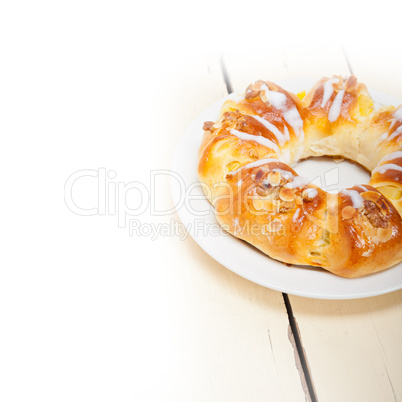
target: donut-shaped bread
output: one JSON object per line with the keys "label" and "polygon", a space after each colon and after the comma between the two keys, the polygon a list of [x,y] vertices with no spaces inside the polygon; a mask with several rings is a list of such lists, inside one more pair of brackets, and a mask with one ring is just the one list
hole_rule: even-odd
{"label": "donut-shaped bread", "polygon": [[[206,196],[213,206],[218,221],[226,231],[256,247],[272,258],[289,264],[321,267],[337,275],[350,278],[381,271],[402,261],[402,108],[390,106],[375,107],[366,87],[353,76],[346,78],[335,76],[319,80],[309,92],[296,95],[271,82],[258,81],[247,88],[241,99],[229,99],[222,106],[219,119],[215,122],[206,122],[203,128],[205,132],[199,152],[198,174]],[[372,172],[369,184],[356,185],[333,194],[324,191],[296,173],[292,168],[301,159],[323,155],[344,157],[356,162]]]}

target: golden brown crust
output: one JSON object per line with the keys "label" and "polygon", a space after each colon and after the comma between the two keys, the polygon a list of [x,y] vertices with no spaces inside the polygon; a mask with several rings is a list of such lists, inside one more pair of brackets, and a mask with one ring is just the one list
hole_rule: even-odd
{"label": "golden brown crust", "polygon": [[[291,264],[320,266],[337,275],[351,278],[383,270],[402,261],[402,154],[399,150],[402,145],[402,108],[384,107],[377,112],[366,87],[352,76],[347,79],[340,77],[322,78],[302,99],[271,82],[258,81],[247,88],[244,99],[239,102],[227,101],[222,107],[218,122],[206,122],[204,126],[205,134],[200,148],[198,170],[201,182],[209,188],[208,199],[214,205],[218,221],[227,231],[257,247],[272,258]],[[369,185],[357,186],[341,191],[337,194],[329,194],[298,175],[290,166],[302,158],[322,155],[339,155],[358,162],[373,172]]]}

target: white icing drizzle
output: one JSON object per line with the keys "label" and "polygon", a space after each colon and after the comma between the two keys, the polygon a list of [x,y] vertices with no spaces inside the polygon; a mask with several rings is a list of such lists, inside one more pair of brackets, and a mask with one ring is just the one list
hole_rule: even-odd
{"label": "white icing drizzle", "polygon": [[284,145],[286,141],[290,141],[289,132],[286,126],[285,127],[286,130],[284,134],[280,132],[280,130],[274,125],[263,118],[257,115],[248,115],[253,118],[266,127],[269,131],[273,133],[277,140],[280,145]]}
{"label": "white icing drizzle", "polygon": [[399,106],[393,113],[393,117],[397,120],[402,120],[402,106]]}
{"label": "white icing drizzle", "polygon": [[377,173],[383,174],[388,170],[394,170],[401,171],[402,173],[402,167],[395,164],[385,164],[375,168],[372,172],[372,174]]}
{"label": "white icing drizzle", "polygon": [[363,206],[363,199],[360,194],[356,190],[352,190],[342,189],[341,192],[345,195],[350,197],[352,201],[353,205],[354,208],[357,209]]}
{"label": "white icing drizzle", "polygon": [[383,164],[381,163],[392,160],[399,158],[402,158],[402,151],[395,151],[385,156],[380,160],[379,164]]}
{"label": "white icing drizzle", "polygon": [[265,92],[265,95],[272,106],[273,106],[277,109],[283,109],[286,105],[287,98],[286,95],[280,92],[273,91],[269,90],[268,86],[266,84],[262,84],[264,85],[261,85],[260,90]]}
{"label": "white icing drizzle", "polygon": [[240,187],[243,181],[241,178],[237,183],[237,186]]}
{"label": "white icing drizzle", "polygon": [[369,257],[372,253],[373,250],[369,250],[362,253],[363,258],[364,257]]}
{"label": "white icing drizzle", "polygon": [[277,109],[282,111],[285,120],[293,129],[297,137],[302,141],[304,140],[303,121],[296,107],[294,106],[289,107],[287,104],[287,97],[285,94],[278,92],[269,90],[268,86],[264,83],[260,88],[261,91],[264,91],[266,97],[270,104]]}
{"label": "white icing drizzle", "polygon": [[334,92],[333,85],[334,84],[339,82],[339,79],[336,77],[332,77],[332,78],[326,81],[324,85],[324,90],[322,102],[321,104],[321,108],[324,108]]}
{"label": "white icing drizzle", "polygon": [[290,136],[289,131],[286,125],[284,125],[284,134],[287,141],[291,140],[290,139]]}
{"label": "white icing drizzle", "polygon": [[[384,141],[390,141],[394,138],[401,134],[402,134],[402,125],[396,129],[389,137],[383,140]],[[386,134],[388,137],[389,131]]]}
{"label": "white icing drizzle", "polygon": [[315,198],[318,194],[318,193],[317,189],[313,188],[310,188],[306,190],[307,194],[307,196],[310,200],[311,199]]}
{"label": "white icing drizzle", "polygon": [[332,123],[338,119],[341,112],[341,108],[345,91],[346,90],[340,90],[337,94],[334,100],[328,113],[328,120]]}
{"label": "white icing drizzle", "polygon": [[285,187],[291,188],[293,189],[298,188],[302,188],[306,186],[310,183],[310,179],[301,176],[297,176],[293,178],[292,182],[286,184]]}
{"label": "white icing drizzle", "polygon": [[275,143],[268,139],[262,136],[258,136],[249,134],[239,131],[235,129],[231,129],[229,133],[237,137],[242,140],[249,141],[254,141],[279,153],[279,147]]}
{"label": "white icing drizzle", "polygon": [[369,191],[367,188],[362,185],[356,184],[353,186],[358,187],[364,191],[366,192]]}
{"label": "white icing drizzle", "polygon": [[293,129],[296,135],[299,139],[300,141],[304,141],[303,121],[296,107],[293,106],[293,107],[283,112],[283,115],[285,120]]}
{"label": "white icing drizzle", "polygon": [[384,133],[380,136],[379,141],[380,143],[385,141],[387,138],[389,134],[388,130],[387,132]]}
{"label": "white icing drizzle", "polygon": [[[300,176],[294,176],[292,172],[279,168],[274,168],[269,171],[279,172],[283,178],[287,180],[291,178],[291,181],[285,184],[285,187],[293,189],[299,189],[305,187],[310,183],[310,179]],[[249,163],[235,170],[228,173],[229,175],[233,176],[237,174],[241,170],[247,168],[253,168],[273,162],[281,162],[277,159],[271,158],[263,159]],[[318,191],[314,188],[309,188],[306,190],[308,193],[308,198],[313,198],[318,195]],[[237,186],[240,186],[242,184],[242,180],[237,181]]]}
{"label": "white icing drizzle", "polygon": [[267,158],[265,159],[261,159],[247,164],[239,168],[228,173],[229,174],[233,176],[241,170],[245,168],[252,168],[256,167],[272,162],[281,162],[277,159],[271,158]]}
{"label": "white icing drizzle", "polygon": [[400,106],[392,113],[393,119],[389,127],[388,131],[384,133],[380,136],[379,141],[380,142],[390,141],[391,140],[397,136],[402,133],[402,126],[398,127],[398,129],[393,132],[391,136],[389,136],[389,134],[391,130],[397,121],[402,121],[402,106]]}
{"label": "white icing drizzle", "polygon": [[275,168],[270,170],[275,171],[276,171],[280,173],[285,179],[289,179],[294,177],[292,173],[286,170],[278,168]]}
{"label": "white icing drizzle", "polygon": [[299,218],[300,212],[301,211],[300,208],[297,208],[297,209],[294,214],[292,218],[292,221],[295,222],[297,222],[295,221]]}

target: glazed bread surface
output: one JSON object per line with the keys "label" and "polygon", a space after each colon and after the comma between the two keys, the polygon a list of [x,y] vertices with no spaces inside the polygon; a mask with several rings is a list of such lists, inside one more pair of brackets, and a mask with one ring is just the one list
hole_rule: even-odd
{"label": "glazed bread surface", "polygon": [[[335,76],[319,80],[307,93],[294,94],[269,81],[258,81],[248,87],[241,99],[229,99],[222,106],[218,121],[204,123],[204,135],[199,151],[198,174],[206,196],[215,208],[217,220],[228,232],[260,249],[270,257],[289,264],[319,266],[337,275],[350,278],[381,271],[402,261],[402,107],[385,106],[377,107],[364,84],[357,82],[356,77]],[[348,158],[372,172],[370,183],[359,185],[331,194],[310,183],[310,179],[299,176],[293,168],[300,159],[324,155]]]}

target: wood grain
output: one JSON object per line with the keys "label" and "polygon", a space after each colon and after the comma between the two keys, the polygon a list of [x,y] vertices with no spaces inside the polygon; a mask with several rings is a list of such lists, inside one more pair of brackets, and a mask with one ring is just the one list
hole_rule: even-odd
{"label": "wood grain", "polygon": [[[400,342],[402,338],[402,290],[391,294],[359,300],[341,301],[318,300],[292,296],[288,296],[298,325],[303,346],[318,399],[324,401],[377,401],[402,400],[402,348]],[[248,61],[248,72],[243,61],[238,61],[235,54],[225,55],[226,66],[236,92],[244,89],[247,81],[251,82],[264,70],[264,77],[272,81],[288,78],[319,78],[325,75],[337,74],[350,75],[348,60],[358,78],[368,85],[402,98],[402,87],[397,78],[398,73],[402,67],[401,61],[391,63],[390,54],[382,60],[371,53],[360,51],[354,47],[346,47],[350,59],[347,60],[340,44],[330,45],[317,43],[296,46],[288,45],[280,49],[266,49],[265,56]],[[264,63],[256,67],[255,63]]]}
{"label": "wood grain", "polygon": [[[305,401],[305,396],[295,359],[293,347],[288,337],[289,322],[281,294],[248,281],[236,275],[212,259],[189,237],[182,241],[177,236],[160,238],[155,241],[155,250],[159,251],[153,258],[165,267],[164,280],[168,294],[164,303],[168,306],[172,344],[172,371],[169,375],[170,386],[168,393],[174,400],[209,401]],[[223,96],[226,91],[218,55],[205,55],[195,60],[182,60],[178,70],[173,65],[169,82],[165,82],[163,92],[158,95],[162,104],[171,104],[168,108],[158,135],[155,139],[159,153],[152,163],[155,168],[168,168],[175,143],[187,125],[207,106]],[[167,181],[159,183],[159,190],[164,195],[169,192]],[[155,219],[159,223],[166,222],[173,218],[177,220],[176,215]],[[169,197],[162,197],[166,207],[171,207]]]}

